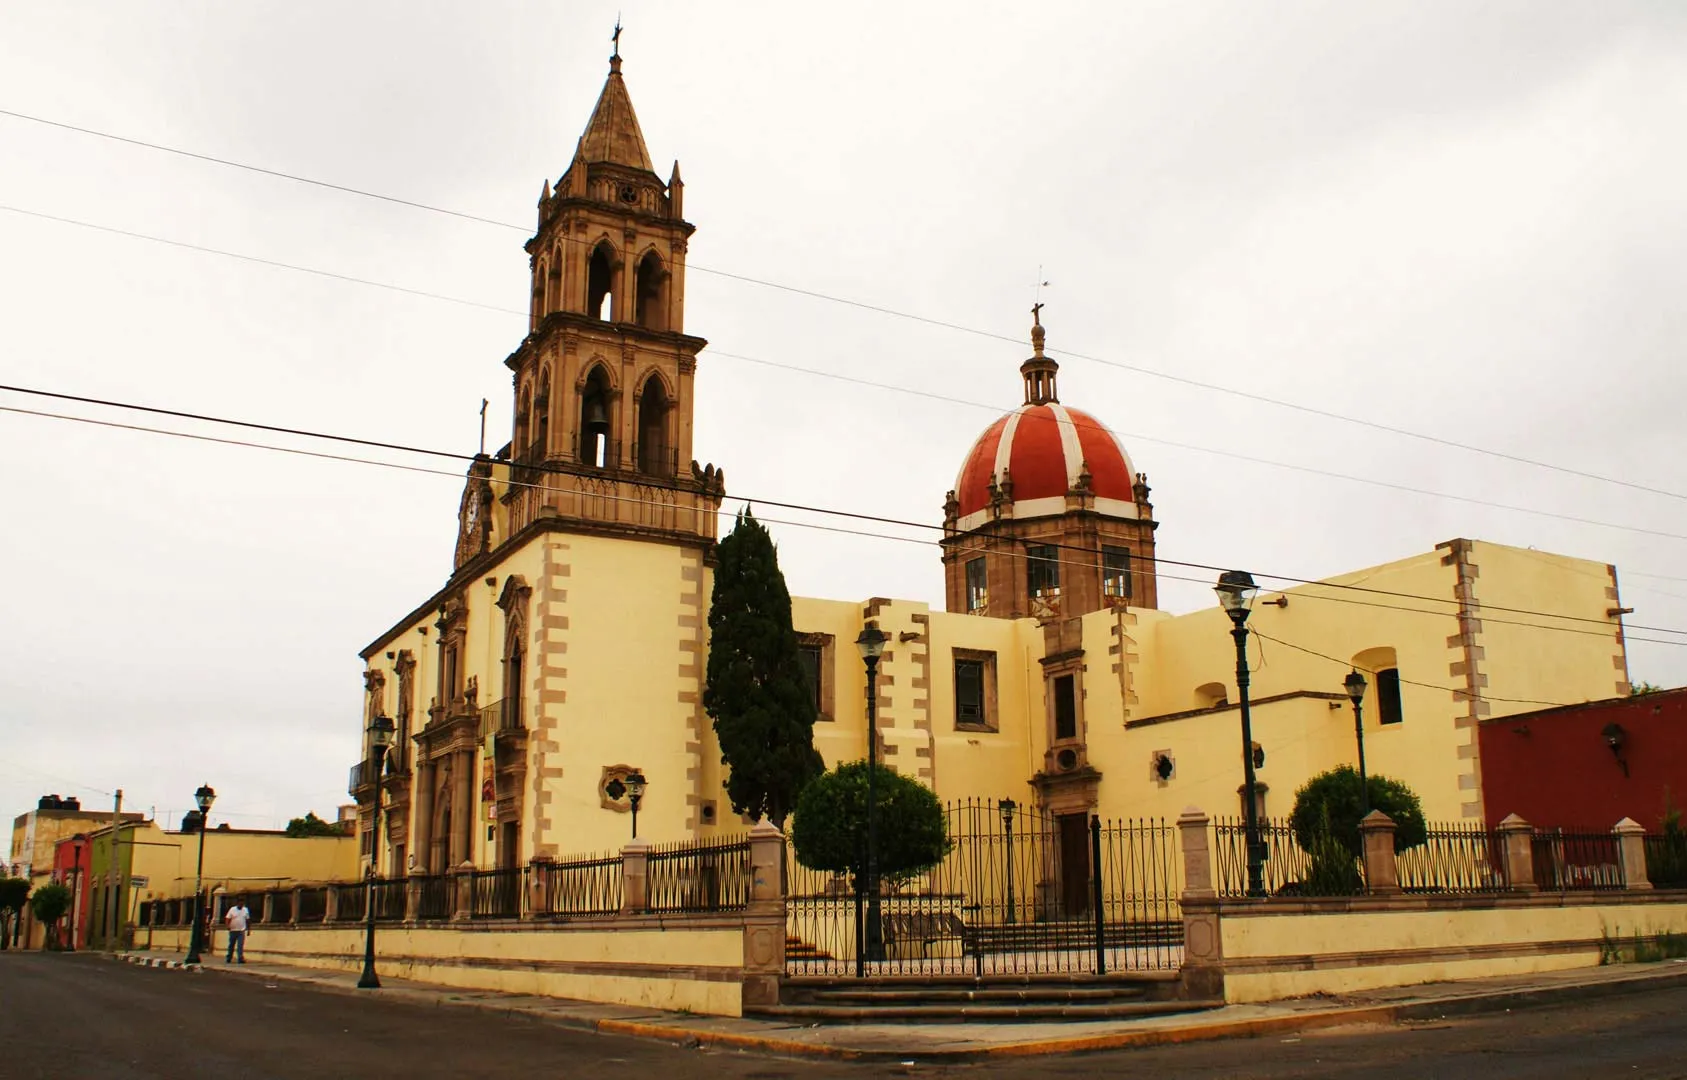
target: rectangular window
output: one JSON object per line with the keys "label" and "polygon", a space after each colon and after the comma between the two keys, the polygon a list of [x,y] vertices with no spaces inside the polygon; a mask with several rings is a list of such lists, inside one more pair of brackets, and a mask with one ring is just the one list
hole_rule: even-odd
{"label": "rectangular window", "polygon": [[956,726],[983,726],[986,722],[984,690],[984,663],[978,660],[956,659],[955,664]]}
{"label": "rectangular window", "polygon": [[988,607],[988,593],[986,560],[981,556],[968,561],[965,565],[966,608],[969,613],[982,612]]}
{"label": "rectangular window", "polygon": [[952,651],[955,699],[955,725],[958,730],[987,731],[998,730],[996,679],[996,653],[988,651],[957,648]]}
{"label": "rectangular window", "polygon": [[1077,738],[1077,716],[1075,678],[1073,675],[1064,675],[1054,678],[1055,734],[1056,740],[1070,740]]}
{"label": "rectangular window", "polygon": [[1378,702],[1379,722],[1385,725],[1402,723],[1403,719],[1399,674],[1396,668],[1381,669],[1375,673]]}
{"label": "rectangular window", "polygon": [[1102,563],[1103,595],[1111,599],[1129,600],[1131,595],[1130,551],[1125,548],[1106,546],[1102,548]]}
{"label": "rectangular window", "polygon": [[809,691],[817,713],[825,713],[822,704],[821,689],[823,649],[821,645],[799,644],[799,657],[804,674],[809,686]]}
{"label": "rectangular window", "polygon": [[1028,589],[1030,597],[1058,596],[1060,591],[1060,570],[1058,550],[1054,545],[1027,545],[1027,565]]}

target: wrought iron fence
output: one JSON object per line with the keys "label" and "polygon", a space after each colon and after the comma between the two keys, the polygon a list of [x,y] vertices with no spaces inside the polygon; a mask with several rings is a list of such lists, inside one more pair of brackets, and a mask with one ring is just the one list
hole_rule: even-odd
{"label": "wrought iron fence", "polygon": [[1575,831],[1556,829],[1537,830],[1533,839],[1533,857],[1535,884],[1543,891],[1618,890],[1625,888],[1620,840],[1610,831]]}
{"label": "wrought iron fence", "polygon": [[[1057,816],[1032,808],[973,798],[949,804],[944,813],[950,849],[938,865],[923,873],[882,880],[876,905],[863,882],[858,896],[854,874],[804,867],[790,846],[786,848],[787,969],[794,974],[928,974],[1098,973],[1111,970],[1173,968],[1181,963],[1181,864],[1175,827],[1153,821],[1097,821],[1082,814]],[[857,940],[867,943],[868,953],[856,964]],[[882,949],[873,948],[874,908]]]}
{"label": "wrought iron fence", "polygon": [[476,918],[514,918],[520,916],[523,873],[521,867],[472,872],[468,875],[466,883],[470,891],[469,913]]}
{"label": "wrought iron fence", "polygon": [[442,920],[450,918],[453,913],[451,879],[442,875],[411,877],[410,882],[417,895],[416,918],[422,920]]}
{"label": "wrought iron fence", "polygon": [[[1317,896],[1350,895],[1363,890],[1357,857],[1335,845],[1323,849],[1321,861],[1316,859],[1301,846],[1288,819],[1261,818],[1256,821],[1261,849],[1261,890],[1264,896]],[[1212,861],[1216,890],[1220,897],[1234,898],[1250,896],[1250,875],[1245,818],[1222,818],[1213,820],[1212,837],[1213,844]]]}
{"label": "wrought iron fence", "polygon": [[403,877],[377,879],[373,885],[373,897],[376,922],[404,921],[406,915],[408,879]]}
{"label": "wrought iron fence", "polygon": [[1450,823],[1429,823],[1425,842],[1396,853],[1398,884],[1407,893],[1445,893],[1462,894],[1499,892],[1511,888],[1502,838],[1494,831],[1481,826]]}
{"label": "wrought iron fence", "polygon": [[338,883],[332,886],[335,898],[334,914],[336,922],[362,922],[365,918],[368,896],[368,886],[362,882],[355,883]]}
{"label": "wrought iron fence", "polygon": [[1666,829],[1663,833],[1649,834],[1645,839],[1645,848],[1648,879],[1655,888],[1687,888],[1687,833],[1679,829]]}
{"label": "wrought iron fence", "polygon": [[741,909],[749,903],[752,880],[750,842],[747,836],[725,841],[683,842],[650,848],[647,860],[647,910],[654,912],[709,912]]}
{"label": "wrought iron fence", "polygon": [[623,904],[623,859],[617,854],[557,863],[541,863],[534,866],[536,894],[534,898],[535,914],[554,916],[612,915],[620,912]]}
{"label": "wrought iron fence", "polygon": [[317,922],[324,921],[326,916],[328,888],[323,886],[304,887],[297,891],[297,904],[296,921],[300,923]]}

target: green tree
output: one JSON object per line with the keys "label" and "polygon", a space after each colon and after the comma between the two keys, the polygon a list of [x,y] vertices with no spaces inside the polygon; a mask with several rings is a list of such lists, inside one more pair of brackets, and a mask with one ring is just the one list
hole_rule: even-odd
{"label": "green tree", "polygon": [[28,900],[33,917],[45,928],[47,950],[59,948],[58,933],[58,923],[70,909],[72,901],[71,891],[65,885],[55,882],[35,890]]}
{"label": "green tree", "polygon": [[[1291,823],[1296,839],[1304,850],[1311,852],[1324,832],[1356,858],[1363,856],[1359,823],[1362,816],[1361,788],[1358,773],[1351,767],[1345,765],[1312,778],[1296,794]],[[1392,817],[1396,827],[1394,844],[1396,853],[1420,845],[1427,840],[1427,828],[1419,797],[1401,782],[1372,774],[1367,780],[1370,807]]]}
{"label": "green tree", "polygon": [[1638,696],[1663,692],[1664,687],[1644,681],[1642,681],[1631,684],[1630,693],[1631,696]]}
{"label": "green tree", "polygon": [[824,771],[824,761],[813,745],[814,691],[801,665],[798,642],[792,624],[790,598],[771,537],[746,508],[738,515],[733,531],[720,543],[709,620],[711,638],[703,703],[712,720],[728,773],[725,788],[735,812],[782,825],[805,786]]}
{"label": "green tree", "polygon": [[15,929],[30,893],[30,885],[27,879],[12,877],[0,878],[0,950],[5,950],[15,933]]}
{"label": "green tree", "polygon": [[304,817],[290,819],[286,827],[285,835],[292,838],[334,836],[346,836],[346,830],[341,825],[323,820],[310,811]]}
{"label": "green tree", "polygon": [[[868,764],[862,760],[842,764],[805,787],[796,805],[791,834],[799,862],[812,869],[851,874],[858,878],[864,870]],[[951,849],[941,805],[932,790],[879,764],[874,782],[878,811],[876,837],[876,863],[881,875],[892,882],[919,874],[938,864]]]}

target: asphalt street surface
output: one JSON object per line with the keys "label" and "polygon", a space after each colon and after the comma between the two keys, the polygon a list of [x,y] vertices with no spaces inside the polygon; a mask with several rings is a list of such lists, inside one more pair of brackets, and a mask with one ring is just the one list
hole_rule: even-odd
{"label": "asphalt street surface", "polygon": [[736,1052],[689,1049],[649,1041],[588,1033],[498,1013],[329,992],[235,975],[142,968],[88,955],[0,952],[0,1078],[260,1078],[492,1077],[675,1080],[697,1077],[777,1078],[794,1077],[1185,1077],[1432,1078],[1687,1077],[1687,986],[1478,1017],[1126,1051],[945,1065],[795,1060]]}

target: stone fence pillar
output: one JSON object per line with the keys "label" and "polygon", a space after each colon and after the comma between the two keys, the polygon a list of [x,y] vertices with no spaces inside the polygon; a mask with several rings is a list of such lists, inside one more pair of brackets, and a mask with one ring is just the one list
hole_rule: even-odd
{"label": "stone fence pillar", "polygon": [[1184,935],[1184,960],[1181,972],[1181,993],[1185,998],[1201,1000],[1222,1000],[1224,996],[1224,974],[1220,906],[1214,883],[1208,815],[1191,805],[1178,818],[1184,885],[1180,898]]}
{"label": "stone fence pillar", "polygon": [[266,892],[263,896],[261,903],[261,911],[259,917],[259,921],[264,924],[272,924],[274,916],[274,892]]}
{"label": "stone fence pillar", "polygon": [[1380,810],[1372,810],[1360,823],[1365,882],[1368,892],[1373,895],[1385,896],[1400,894],[1395,847],[1396,822]]}
{"label": "stone fence pillar", "polygon": [[455,880],[455,900],[452,918],[458,921],[465,921],[473,917],[473,880],[474,866],[472,862],[465,860],[456,867]]}
{"label": "stone fence pillar", "polygon": [[526,918],[542,918],[550,912],[550,895],[551,869],[555,860],[550,856],[541,854],[533,857],[526,875],[527,887]]}
{"label": "stone fence pillar", "polygon": [[764,820],[757,822],[750,831],[751,897],[745,912],[742,1003],[749,1006],[778,1004],[785,963],[786,918],[783,879],[785,837],[777,827]]}
{"label": "stone fence pillar", "polygon": [[423,880],[415,876],[411,876],[406,879],[405,888],[405,912],[404,917],[406,922],[414,922],[420,917],[421,901],[424,884]]}
{"label": "stone fence pillar", "polygon": [[1497,828],[1500,838],[1509,885],[1512,890],[1528,892],[1537,890],[1534,873],[1533,858],[1533,845],[1534,829],[1523,819],[1514,812],[1501,821]]}
{"label": "stone fence pillar", "polygon": [[300,913],[302,905],[303,886],[296,886],[292,890],[292,901],[289,920],[289,925],[297,925],[300,920]]}
{"label": "stone fence pillar", "polygon": [[336,884],[330,884],[324,887],[325,895],[325,910],[323,921],[329,923],[338,922],[339,896],[339,890]]}
{"label": "stone fence pillar", "polygon": [[623,893],[622,914],[642,914],[648,906],[648,893],[647,888],[649,843],[635,838],[623,848]]}
{"label": "stone fence pillar", "polygon": [[1654,888],[1649,878],[1646,862],[1645,843],[1645,827],[1625,816],[1613,829],[1619,844],[1624,888],[1631,890],[1648,890]]}

